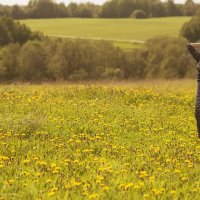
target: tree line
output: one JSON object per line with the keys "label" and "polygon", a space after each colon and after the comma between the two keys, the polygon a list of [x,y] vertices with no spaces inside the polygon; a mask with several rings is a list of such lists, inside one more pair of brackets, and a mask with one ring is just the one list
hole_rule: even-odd
{"label": "tree line", "polygon": [[0,21],[0,27],[3,27],[2,30],[7,30],[9,33],[0,35],[0,41],[5,41],[5,38],[10,37],[6,42],[0,43],[0,78],[1,82],[26,81],[34,82],[41,81],[66,81],[89,80],[116,79],[147,79],[162,78],[166,79],[177,78],[190,78],[195,76],[195,67],[191,67],[194,63],[186,49],[187,40],[183,38],[162,37],[158,37],[150,39],[146,42],[143,48],[134,50],[127,52],[115,46],[111,43],[106,41],[100,41],[65,39],[56,39],[45,37],[40,33],[31,32],[29,28],[9,18],[4,17]]}
{"label": "tree line", "polygon": [[0,5],[0,16],[7,16],[11,17],[15,19],[38,18],[65,18],[69,17],[92,18],[98,17],[103,18],[117,18],[138,17],[134,13],[135,11],[139,11],[143,13],[142,17],[154,17],[177,16],[190,16],[194,15],[200,6],[199,4],[195,4],[193,0],[186,0],[184,4],[175,4],[173,0],[167,0],[165,3],[160,0],[110,0],[106,2],[101,6],[90,3],[83,3],[79,4],[75,3],[71,3],[67,6],[63,3],[58,4],[51,0],[30,0],[27,6],[20,6],[16,5],[12,6],[6,6]]}

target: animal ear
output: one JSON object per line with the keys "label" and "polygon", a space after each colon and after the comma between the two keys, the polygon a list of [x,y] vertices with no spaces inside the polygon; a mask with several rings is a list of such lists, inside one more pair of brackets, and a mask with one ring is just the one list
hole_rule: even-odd
{"label": "animal ear", "polygon": [[187,48],[189,52],[196,61],[199,62],[200,60],[200,54],[190,43],[189,45],[188,43]]}

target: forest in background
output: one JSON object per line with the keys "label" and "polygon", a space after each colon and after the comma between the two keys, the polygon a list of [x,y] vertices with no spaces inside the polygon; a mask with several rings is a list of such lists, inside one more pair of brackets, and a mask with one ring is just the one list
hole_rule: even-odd
{"label": "forest in background", "polygon": [[199,4],[195,4],[193,0],[186,0],[185,4],[175,4],[173,0],[168,0],[165,2],[158,0],[112,0],[105,2],[102,6],[91,3],[81,3],[79,4],[75,3],[71,3],[67,6],[63,3],[58,4],[51,0],[30,0],[27,6],[20,6],[16,5],[12,6],[6,6],[0,5],[0,16],[6,16],[11,17],[15,19],[40,18],[65,18],[69,17],[90,18],[126,18],[130,17],[137,18],[162,17],[173,16],[190,16],[194,15],[200,6]]}

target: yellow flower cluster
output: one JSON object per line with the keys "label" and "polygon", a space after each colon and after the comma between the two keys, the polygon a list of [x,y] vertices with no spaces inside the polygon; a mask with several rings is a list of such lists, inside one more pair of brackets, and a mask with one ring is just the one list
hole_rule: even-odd
{"label": "yellow flower cluster", "polygon": [[136,83],[132,85],[122,86],[80,85],[66,84],[50,85],[30,85],[0,86],[0,101],[1,105],[0,118],[0,199],[36,199],[40,200],[51,199],[120,199],[135,200],[146,199],[181,199],[194,200],[199,199],[200,189],[199,171],[200,151],[199,141],[196,137],[196,124],[193,114],[194,108],[195,84],[191,81],[175,82],[160,82],[156,85],[154,84]]}

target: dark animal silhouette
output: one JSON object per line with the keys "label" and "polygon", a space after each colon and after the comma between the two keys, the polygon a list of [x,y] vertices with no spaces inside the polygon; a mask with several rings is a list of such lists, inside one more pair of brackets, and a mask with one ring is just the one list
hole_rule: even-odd
{"label": "dark animal silhouette", "polygon": [[197,124],[198,133],[198,137],[200,137],[200,53],[190,44],[187,45],[188,50],[194,59],[196,60],[197,64],[197,69],[198,73],[197,74],[197,92],[196,99],[195,112],[195,116]]}

